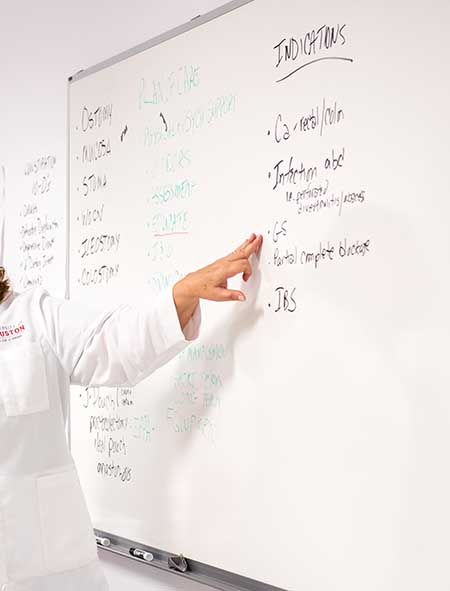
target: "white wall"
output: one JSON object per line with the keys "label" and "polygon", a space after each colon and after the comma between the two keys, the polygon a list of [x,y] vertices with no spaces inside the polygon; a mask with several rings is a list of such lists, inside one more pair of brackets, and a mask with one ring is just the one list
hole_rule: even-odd
{"label": "white wall", "polygon": [[[7,207],[5,252],[0,252],[0,262],[6,253],[6,265],[13,278],[18,277],[20,256],[16,243],[19,215],[24,202],[29,199],[30,179],[24,177],[25,164],[42,156],[51,155],[56,156],[57,164],[52,172],[52,191],[42,201],[45,212],[58,222],[58,229],[55,233],[54,263],[47,268],[44,277],[46,287],[56,295],[63,295],[65,291],[64,271],[65,248],[66,116],[66,97],[68,76],[136,45],[189,20],[193,17],[224,4],[226,0],[166,0],[162,2],[147,0],[108,1],[104,0],[78,0],[74,1],[44,0],[37,2],[7,2],[3,0],[1,6],[0,33],[0,167],[5,166],[7,172],[6,191]],[[118,591],[126,587],[128,591],[152,590],[163,591],[169,590],[192,591],[206,588],[102,551],[101,556],[112,591]]]}

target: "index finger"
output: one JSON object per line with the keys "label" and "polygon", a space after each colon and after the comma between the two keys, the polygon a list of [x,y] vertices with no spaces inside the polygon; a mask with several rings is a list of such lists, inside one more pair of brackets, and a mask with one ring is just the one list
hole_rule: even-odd
{"label": "index finger", "polygon": [[260,247],[262,243],[262,236],[253,234],[241,245],[229,255],[228,259],[234,261],[243,258],[248,258],[257,251]]}

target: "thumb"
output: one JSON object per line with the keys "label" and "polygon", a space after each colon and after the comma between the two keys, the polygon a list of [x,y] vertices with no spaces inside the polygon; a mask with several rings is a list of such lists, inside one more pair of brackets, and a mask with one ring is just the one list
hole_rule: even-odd
{"label": "thumb", "polygon": [[240,291],[236,290],[232,290],[219,287],[212,291],[211,298],[215,301],[247,301],[244,293]]}

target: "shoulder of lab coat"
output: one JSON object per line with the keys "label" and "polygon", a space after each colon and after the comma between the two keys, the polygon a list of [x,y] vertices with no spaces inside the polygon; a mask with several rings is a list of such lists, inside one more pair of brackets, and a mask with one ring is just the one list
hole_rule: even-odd
{"label": "shoulder of lab coat", "polygon": [[133,386],[148,376],[159,367],[165,364],[198,337],[201,323],[201,312],[199,304],[182,332],[170,287],[162,292],[150,303],[121,304],[109,308],[96,304],[61,299],[50,296],[44,289],[37,288],[35,295],[39,312],[48,340],[56,355],[69,377],[71,383],[84,386]]}

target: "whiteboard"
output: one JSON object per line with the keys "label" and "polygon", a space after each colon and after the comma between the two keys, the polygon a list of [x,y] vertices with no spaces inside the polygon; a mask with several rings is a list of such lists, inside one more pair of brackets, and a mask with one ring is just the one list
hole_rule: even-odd
{"label": "whiteboard", "polygon": [[0,216],[3,209],[5,222],[3,230],[3,243],[0,235],[0,244],[11,283],[18,292],[29,288],[45,286],[50,292],[63,294],[65,290],[65,273],[67,232],[64,217],[65,204],[61,197],[64,193],[65,181],[60,174],[65,167],[63,158],[58,158],[53,154],[38,152],[36,157],[28,158],[23,153],[20,158],[13,158],[7,167],[0,168]]}
{"label": "whiteboard", "polygon": [[265,242],[250,283],[242,286],[248,297],[246,304],[202,304],[203,323],[200,340],[136,388],[74,391],[71,424],[72,449],[96,528],[287,590],[329,591],[449,589],[450,480],[447,457],[450,446],[447,345],[450,325],[448,157],[449,41],[440,26],[450,18],[448,2],[436,1],[433,15],[423,3],[372,4],[323,2],[312,6],[286,0],[277,9],[267,0],[256,0],[234,9],[236,2],[185,28],[76,76],[69,84],[70,297],[98,303],[152,298],[178,278],[235,248],[253,230],[264,234]]}

